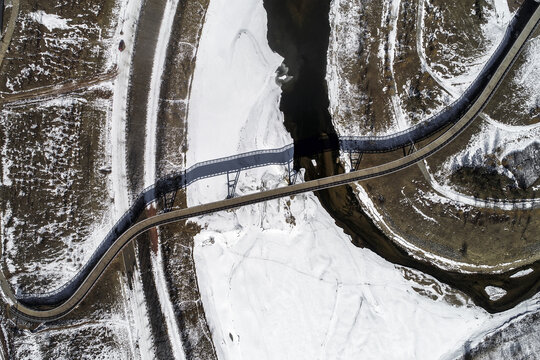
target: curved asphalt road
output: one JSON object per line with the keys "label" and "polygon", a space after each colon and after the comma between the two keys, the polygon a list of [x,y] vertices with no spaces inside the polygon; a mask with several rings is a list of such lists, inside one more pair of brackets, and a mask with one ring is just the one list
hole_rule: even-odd
{"label": "curved asphalt road", "polygon": [[[106,249],[100,257],[93,256],[91,260],[92,267],[75,289],[63,288],[71,293],[59,302],[57,297],[46,294],[39,296],[23,296],[18,299],[14,296],[6,280],[0,278],[0,284],[12,303],[10,310],[16,316],[27,321],[40,322],[52,321],[62,317],[74,309],[85,297],[111,262],[122,249],[127,244],[138,235],[154,227],[206,214],[302,193],[334,187],[353,182],[361,181],[393,173],[410,166],[428,157],[445,146],[465,130],[487,103],[539,22],[540,18],[539,4],[532,0],[526,0],[516,15],[526,20],[519,32],[519,36],[515,37],[508,31],[504,37],[513,36],[515,40],[502,58],[490,60],[492,68],[488,77],[480,80],[484,86],[480,89],[475,99],[463,112],[450,128],[432,142],[411,155],[385,164],[349,173],[337,175],[290,186],[257,193],[157,215],[139,222],[122,232]],[[140,206],[147,201],[154,201],[159,190],[159,184],[143,192]],[[199,165],[195,165],[191,170],[221,163],[212,161]],[[271,151],[287,155],[291,147]],[[181,178],[184,186],[190,183],[186,176],[175,176],[176,180]],[[29,304],[40,308],[30,308]],[[47,304],[47,295],[51,302]]]}

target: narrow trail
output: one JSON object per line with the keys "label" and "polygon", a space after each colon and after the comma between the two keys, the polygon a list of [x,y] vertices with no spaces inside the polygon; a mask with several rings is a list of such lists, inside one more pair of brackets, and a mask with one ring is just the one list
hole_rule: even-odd
{"label": "narrow trail", "polygon": [[99,75],[89,79],[71,81],[63,84],[58,84],[39,88],[12,94],[8,94],[4,93],[0,94],[0,105],[12,104],[19,102],[30,102],[42,99],[48,97],[61,95],[87,88],[106,82],[114,80],[118,74],[118,69],[114,69],[107,73]]}

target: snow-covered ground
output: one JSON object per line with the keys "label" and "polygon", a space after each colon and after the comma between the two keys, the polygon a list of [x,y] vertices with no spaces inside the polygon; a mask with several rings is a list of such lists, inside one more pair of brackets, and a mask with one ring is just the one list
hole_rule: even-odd
{"label": "snow-covered ground", "polygon": [[[69,79],[76,80],[109,72],[119,63],[120,80],[115,83],[105,82],[91,87],[83,92],[71,93],[55,99],[15,103],[2,108],[0,119],[2,130],[2,185],[12,186],[12,192],[18,192],[19,199],[10,202],[9,196],[2,196],[2,206],[5,210],[1,215],[4,259],[10,273],[15,275],[10,279],[16,288],[23,286],[29,291],[45,291],[54,289],[70,279],[88,258],[111,227],[116,217],[112,201],[114,194],[110,179],[100,173],[100,168],[108,169],[119,152],[111,143],[117,123],[113,119],[118,111],[111,103],[111,94],[122,82],[122,70],[130,71],[119,61],[117,45],[120,40],[121,23],[117,28],[114,20],[130,22],[127,0],[124,6],[104,7],[100,5],[88,5],[75,16],[68,5],[59,4],[53,9],[47,4],[22,10],[18,18],[18,25],[3,65],[5,74],[1,89],[10,92],[28,91],[45,85],[62,83]],[[95,23],[96,12],[101,12],[102,23]],[[78,63],[84,66],[71,66],[74,55]],[[39,34],[40,42],[28,41]],[[122,56],[129,56],[130,48]],[[28,204],[22,211],[20,204]],[[131,0],[129,6],[138,1]],[[114,171],[112,179],[119,173]],[[87,191],[77,191],[85,187]]]}
{"label": "snow-covered ground", "polygon": [[[386,43],[381,42],[379,45],[379,50],[378,55],[381,62],[381,68],[384,67],[385,52],[387,51],[388,55],[388,65],[391,76],[394,90],[391,96],[391,101],[393,112],[395,125],[398,130],[404,130],[410,126],[403,113],[403,106],[399,97],[399,93],[395,79],[395,75],[394,66],[397,41],[396,40],[398,28],[399,10],[400,10],[401,0],[393,0],[389,2],[385,2],[383,9],[383,15],[381,19],[381,29],[384,25],[385,18],[390,18],[390,30],[388,34],[388,42]],[[384,50],[386,46],[388,50]]]}
{"label": "snow-covered ground", "polygon": [[[459,354],[464,343],[473,335],[479,339],[488,331],[518,313],[538,309],[537,299],[530,300],[510,311],[493,316],[470,304],[460,306],[450,305],[438,295],[435,300],[418,294],[413,288],[422,288],[432,294],[431,287],[418,284],[404,277],[404,270],[386,261],[370,251],[353,246],[350,239],[324,210],[313,194],[302,194],[289,199],[281,199],[194,219],[204,229],[196,236],[194,252],[201,294],[219,359],[332,359],[337,358],[432,359]],[[269,49],[266,38],[266,16],[261,0],[212,0],[200,44],[188,122],[189,142],[188,165],[215,157],[266,147],[278,147],[290,141],[278,108],[280,92],[273,79],[281,59]],[[286,185],[284,169],[277,166],[245,172],[241,177],[237,192],[244,193]],[[189,206],[224,198],[226,194],[225,178],[216,178],[198,182],[188,189]],[[435,280],[416,272],[412,272],[436,285]]]}
{"label": "snow-covered ground", "polygon": [[132,285],[131,290],[126,283],[122,280],[125,313],[125,319],[128,323],[129,338],[130,346],[132,350],[132,357],[139,359],[151,359],[155,358],[156,349],[157,345],[150,329],[150,320],[148,316],[148,309],[143,288],[143,285],[139,269],[141,265],[137,264],[137,269],[133,270]]}
{"label": "snow-covered ground", "polygon": [[[501,39],[512,16],[506,1],[490,1],[474,9],[472,3],[455,3],[448,7],[459,11],[471,11],[470,18],[461,19],[443,7],[444,3],[438,1],[420,0],[416,12],[416,46],[422,70],[432,77],[443,92],[442,99],[447,104],[457,98],[476,76]],[[450,180],[452,173],[464,166],[487,166],[489,159],[496,159],[497,171],[517,183],[523,183],[523,175],[515,169],[510,170],[505,167],[505,158],[530,148],[538,141],[540,125],[509,126],[520,121],[483,115],[480,126],[470,142],[440,164],[430,163],[434,173],[429,173],[429,166],[421,169],[434,191],[419,191],[414,204],[405,195],[398,200],[405,202],[429,224],[437,224],[443,216],[420,210],[427,203],[446,206],[467,211],[477,208],[508,210],[538,208],[540,200],[527,198],[507,202],[490,199],[476,199],[466,188],[454,185]],[[362,132],[362,127],[356,126],[352,116],[345,116],[346,121],[341,121],[340,112],[347,112],[351,105],[343,98],[350,98],[359,104],[357,90],[341,73],[350,67],[351,56],[358,56],[358,44],[363,45],[363,26],[358,26],[360,10],[349,11],[345,5],[355,1],[333,0],[330,14],[332,27],[327,78],[329,85],[330,109],[334,117],[334,125],[338,133],[356,135]],[[525,101],[515,99],[517,112],[527,114],[535,111],[538,95],[535,71],[538,66],[537,37],[528,42],[523,52],[524,63],[519,62],[506,81],[517,84]],[[428,254],[403,236],[402,231],[397,231],[386,221],[390,216],[386,210],[382,210],[372,201],[362,187],[358,186],[358,196],[364,208],[393,239],[411,252],[430,259],[443,268],[463,270],[464,263]],[[388,61],[389,72],[393,71],[392,63],[400,43],[396,43],[395,25],[396,17],[403,15],[395,9],[399,1],[390,1],[383,4],[381,27],[386,26],[385,42],[379,44],[378,56],[381,62]],[[394,123],[383,129],[379,133],[394,132],[403,127],[403,119],[399,119],[399,99],[394,93],[388,107],[394,110],[388,117]],[[508,261],[499,265],[514,266],[516,261]],[[474,268],[486,270],[494,267],[482,265]],[[475,16],[479,8],[482,12],[482,20]],[[463,51],[464,46],[475,46],[471,51]],[[343,155],[341,161],[348,167],[348,159]],[[535,180],[533,176],[527,176],[527,184]],[[371,41],[377,43],[378,37],[371,36]],[[508,91],[506,87],[501,87],[499,91]],[[438,51],[431,51],[434,45]],[[365,52],[368,46],[362,46]]]}
{"label": "snow-covered ground", "polygon": [[[135,270],[130,290],[125,279],[119,277],[118,281],[122,289],[122,301],[113,304],[112,308],[100,309],[85,319],[63,327],[61,322],[57,329],[46,328],[36,333],[25,333],[15,339],[15,357],[20,358],[60,358],[64,356],[87,358],[115,359],[122,358],[152,358],[155,346],[150,330],[146,304],[139,272]],[[112,105],[110,99],[99,105],[110,110],[103,115],[107,117],[107,124],[100,140],[104,145],[106,165],[111,167],[111,177],[104,198],[115,198],[103,219],[94,219],[96,225],[91,236],[78,247],[71,244],[69,251],[75,250],[80,257],[77,262],[71,264],[56,256],[55,263],[62,266],[66,269],[57,273],[56,287],[68,279],[91,254],[113,224],[125,211],[129,205],[126,175],[125,148],[126,107],[134,41],[142,0],[124,0],[118,2],[113,12],[115,21],[106,42],[110,47],[107,51],[105,68],[118,67],[118,77],[110,84],[106,84],[104,89],[113,90]],[[63,28],[69,25],[70,21],[57,15],[36,11],[29,16],[49,28]],[[117,45],[122,38],[127,45],[123,52],[118,52]],[[50,278],[48,268],[41,266],[39,272],[43,277]],[[66,100],[52,100],[54,106],[62,106],[64,101],[70,101],[71,97]],[[61,157],[58,153],[51,156]]]}
{"label": "snow-covered ground", "polygon": [[[420,58],[424,67],[429,73],[434,75],[435,80],[442,81],[447,85],[442,87],[449,89],[452,94],[461,94],[475,78],[500,42],[508,24],[512,18],[512,14],[509,9],[507,1],[503,0],[493,0],[491,11],[486,5],[482,10],[487,12],[486,17],[487,19],[481,27],[482,34],[481,35],[479,48],[476,53],[468,54],[469,58],[463,57],[456,59],[456,44],[448,43],[450,44],[441,45],[442,57],[448,64],[439,63],[428,58],[426,58],[424,49],[426,40],[425,35],[431,36],[433,34],[427,33],[422,33],[421,43],[419,47]],[[420,9],[423,13],[417,18],[422,21],[426,15],[424,12],[425,3],[429,0],[422,0]],[[449,67],[455,68],[454,72],[450,71]],[[471,16],[475,14],[473,9]],[[445,34],[450,36],[457,34]]]}
{"label": "snow-covered ground", "polygon": [[[470,30],[458,19],[445,19],[446,14],[437,7],[426,10],[426,6],[431,6],[431,0],[422,0],[416,5],[397,0],[383,2],[378,27],[375,32],[372,25],[366,18],[365,12],[374,17],[378,16],[379,7],[359,0],[332,0],[330,15],[331,30],[328,58],[327,78],[329,91],[330,110],[337,133],[341,135],[382,135],[394,133],[435,114],[463,92],[480,71],[499,43],[512,16],[505,1],[498,0],[481,5],[485,20],[478,21],[478,33],[469,40]],[[411,43],[403,43],[403,22],[418,21],[416,28],[416,44],[420,69],[412,71],[406,85],[398,86],[396,78],[401,76],[394,68],[404,61],[399,55],[410,57],[405,50]],[[421,105],[407,106],[415,77],[421,77],[425,71],[443,88],[435,90],[429,82],[422,83],[421,96],[429,99]],[[372,98],[377,86],[370,85],[371,93],[365,91],[357,78],[362,78],[362,83],[376,83],[385,84],[381,94],[376,94],[391,111],[374,113],[370,106],[382,106]],[[364,57],[375,49],[379,62],[379,74],[375,74],[373,68],[369,68],[372,77],[354,73],[368,71],[365,67],[370,60]],[[437,40],[436,46],[438,57],[430,59],[425,50],[434,36]],[[467,41],[478,41],[478,47],[464,54],[460,46]],[[425,18],[440,19],[434,28],[425,29]],[[416,9],[416,13],[413,17],[408,11]],[[410,71],[414,67],[410,66],[401,70]],[[359,58],[367,64],[357,64]],[[534,66],[530,65],[527,71],[531,72]],[[409,59],[412,65],[416,60]],[[374,120],[376,125],[370,127]],[[458,5],[457,8],[468,5]],[[450,30],[445,27],[455,28]]]}
{"label": "snow-covered ground", "polygon": [[119,42],[122,38],[127,45],[125,50],[121,52],[116,51],[114,56],[118,67],[118,75],[115,83],[111,127],[112,169],[111,175],[112,179],[112,186],[115,202],[116,217],[120,218],[129,207],[127,184],[126,153],[126,130],[127,102],[132,60],[133,55],[136,31],[140,11],[142,4],[142,0],[126,0],[121,7],[119,21],[115,34],[115,39]]}
{"label": "snow-covered ground", "polygon": [[61,17],[55,14],[46,14],[43,10],[39,10],[28,14],[31,19],[43,25],[50,31],[56,29],[60,29],[65,30],[70,28],[68,24],[69,20]]}
{"label": "snow-covered ground", "polygon": [[145,188],[154,184],[156,179],[157,120],[160,103],[160,93],[165,65],[167,58],[167,50],[169,43],[174,19],[179,0],[169,0],[166,4],[163,18],[161,24],[153,62],[151,82],[150,87],[147,106],[147,118],[146,131],[145,152],[144,159],[145,163],[144,168],[144,186]]}
{"label": "snow-covered ground", "polygon": [[488,122],[484,122],[479,132],[473,136],[465,148],[444,162],[440,169],[436,175],[439,179],[448,179],[449,175],[460,168],[465,167],[483,167],[490,156],[494,156],[498,159],[498,164],[495,169],[501,174],[514,178],[513,173],[502,165],[503,159],[512,153],[521,151],[530,146],[539,142],[540,134],[540,127],[536,126],[531,126],[527,130],[515,131],[509,131],[498,127]]}
{"label": "snow-covered ground", "polygon": [[[444,197],[443,201],[449,200],[460,203],[477,207],[498,208],[505,210],[511,210],[516,208],[516,204],[510,202],[506,203],[485,201],[460,193],[449,181],[450,175],[455,171],[464,166],[475,167],[483,167],[488,156],[495,155],[501,164],[504,157],[513,152],[519,152],[536,142],[540,135],[540,124],[517,126],[512,126],[496,120],[485,114],[481,114],[482,126],[465,148],[445,161],[434,176],[426,170],[427,179],[436,192]],[[522,111],[526,113],[537,107],[540,102],[539,91],[538,70],[540,37],[532,38],[526,45],[522,55],[525,59],[524,63],[519,67],[512,81],[521,87],[525,101],[522,105]],[[425,14],[424,7],[426,0],[422,0],[419,7],[418,20],[421,25],[417,34],[417,51],[423,67],[444,90],[449,93],[452,98],[457,98],[461,92],[474,78],[481,67],[481,61],[470,69],[468,73],[452,78],[433,69],[433,63],[428,64],[423,43],[424,36],[422,31]],[[509,11],[507,2],[498,0],[493,3],[494,9],[483,31],[489,43],[491,48],[495,47],[504,32],[504,28],[513,15]],[[517,207],[527,208],[537,206],[538,202],[533,199],[524,199]],[[514,180],[514,175],[500,164],[496,169],[500,173]],[[489,50],[481,59],[486,59]]]}
{"label": "snow-covered ground", "polygon": [[[111,6],[105,2],[95,2],[86,6],[74,7],[65,3],[42,2],[32,6],[23,5],[17,17],[17,25],[10,43],[10,49],[7,53],[3,65],[4,78],[0,85],[0,92],[13,93],[33,89],[48,85],[54,85],[64,82],[68,79],[76,80],[98,75],[101,72],[110,72],[112,63],[107,55],[111,55],[108,48],[117,47],[117,43],[112,44],[114,27],[110,20],[117,18],[111,12]],[[40,39],[32,43],[31,39]]]}
{"label": "snow-covered ground", "polygon": [[[330,33],[327,69],[328,92],[330,103],[329,110],[333,118],[334,127],[339,135],[344,136],[381,135],[394,133],[409,125],[409,119],[405,116],[394,75],[394,65],[397,49],[397,37],[399,14],[401,0],[386,1],[381,4],[369,4],[361,0],[332,0],[330,8]],[[363,73],[369,71],[374,72],[376,67],[381,74],[370,74],[374,77],[378,75],[383,76],[384,69],[388,68],[389,83],[381,79],[378,83],[385,85],[379,94],[374,84],[366,85],[373,81]],[[388,107],[388,111],[375,112],[370,108],[377,106]],[[370,67],[371,57],[377,57],[376,66]],[[374,97],[380,98],[379,103],[375,104]],[[388,119],[379,118],[384,114]]]}
{"label": "snow-covered ground", "polygon": [[[3,184],[8,185],[24,180],[14,177],[31,174],[34,179],[43,178],[47,185],[34,189],[23,187],[25,193],[50,192],[51,196],[43,195],[40,199],[53,199],[42,206],[34,204],[32,212],[20,218],[10,210],[12,203],[5,203],[7,211],[2,214],[2,227],[5,247],[4,258],[9,271],[21,273],[10,278],[15,287],[19,288],[19,277],[35,276],[39,278],[36,284],[24,284],[33,291],[43,291],[52,290],[69,280],[88,259],[118,218],[123,215],[128,206],[125,170],[125,124],[127,89],[129,82],[131,58],[141,0],[128,0],[118,4],[109,16],[115,19],[100,37],[103,47],[103,70],[118,69],[118,79],[94,86],[83,94],[76,93],[54,99],[3,109],[0,123],[6,122],[3,135],[19,142],[3,141],[2,156]],[[43,59],[55,58],[55,52],[66,44],[90,42],[86,39],[75,37],[71,32],[79,34],[86,24],[71,24],[82,20],[65,19],[58,15],[39,10],[28,14],[28,18],[45,26],[51,33],[46,33],[46,43],[54,35],[54,29],[61,28],[70,34],[71,43],[57,33],[55,42],[51,42],[49,52]],[[84,143],[87,137],[91,139],[94,128],[99,130],[98,145]],[[71,188],[75,184],[83,184],[91,189],[74,194]],[[110,179],[96,174],[100,168],[111,168]],[[30,243],[15,239],[17,231],[25,231]],[[121,38],[128,44],[124,52],[119,52],[117,48]],[[113,93],[112,104],[110,97],[100,98],[99,92]],[[85,35],[89,37],[100,30],[97,26]],[[88,173],[99,180],[90,183]],[[20,77],[14,77],[11,82],[24,82]],[[45,157],[45,165],[35,158]],[[81,148],[88,146],[96,147],[90,151]],[[79,170],[82,162],[90,164]],[[95,123],[90,126],[85,126],[94,119]],[[30,123],[29,118],[34,118],[35,124]],[[47,64],[53,69],[55,62]]]}

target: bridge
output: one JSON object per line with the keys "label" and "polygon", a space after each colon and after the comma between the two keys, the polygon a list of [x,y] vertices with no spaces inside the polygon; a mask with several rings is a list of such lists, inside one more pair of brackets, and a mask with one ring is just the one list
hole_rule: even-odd
{"label": "bridge", "polygon": [[[540,21],[539,3],[535,0],[525,0],[510,23],[500,44],[475,80],[459,99],[428,120],[399,133],[383,136],[311,139],[277,149],[257,151],[195,164],[184,171],[161,178],[156,183],[139,194],[129,209],[113,227],[88,261],[72,279],[60,288],[45,294],[14,294],[5,277],[0,277],[0,285],[8,298],[11,313],[18,318],[32,322],[46,322],[61,318],[74,309],[86,296],[112,261],[131,240],[146,231],[157,226],[175,222],[198,216],[307,192],[315,191],[379,177],[399,171],[427,158],[451,142],[465,130],[486,105],[518,56],[527,40],[538,26]],[[295,156],[307,156],[330,150],[340,150],[351,155],[351,172],[296,184],[292,164]],[[289,172],[289,186],[234,198],[234,191],[240,171],[273,164],[286,165]],[[201,179],[227,174],[228,197],[224,200],[179,210],[171,210],[176,192]],[[363,169],[358,169],[362,154],[393,151],[404,148],[404,157],[381,165]],[[167,211],[138,222],[138,218],[147,206],[159,199],[163,200]],[[416,149],[415,144],[440,132],[439,136],[422,148]]]}

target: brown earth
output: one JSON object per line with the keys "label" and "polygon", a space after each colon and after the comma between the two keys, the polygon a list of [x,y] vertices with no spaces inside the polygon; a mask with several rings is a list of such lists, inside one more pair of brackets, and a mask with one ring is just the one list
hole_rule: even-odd
{"label": "brown earth", "polygon": [[[34,343],[39,339],[38,345],[39,353],[45,358],[57,358],[62,354],[68,354],[72,358],[91,358],[110,351],[119,351],[124,354],[124,358],[129,358],[131,351],[128,345],[123,340],[128,337],[126,328],[122,329],[122,324],[117,324],[112,318],[124,318],[123,290],[119,280],[123,271],[123,266],[121,258],[117,258],[111,265],[88,295],[81,305],[68,315],[60,320],[42,325],[34,331],[32,337],[16,328],[17,323],[10,323],[8,330],[9,335],[8,340],[10,357],[18,359],[33,355],[35,353],[27,353],[24,349],[33,348]],[[125,331],[122,338],[118,338],[116,328],[121,328],[120,332]]]}
{"label": "brown earth", "polygon": [[6,170],[12,180],[10,184],[4,184],[0,190],[2,209],[5,213],[10,209],[6,225],[13,229],[11,235],[18,240],[14,245],[14,252],[6,252],[4,257],[9,257],[14,264],[15,273],[9,273],[8,277],[21,273],[21,285],[28,290],[47,287],[47,280],[34,277],[33,264],[81,262],[80,248],[92,233],[96,220],[104,217],[111,203],[108,197],[108,176],[99,170],[109,162],[105,146],[106,121],[112,93],[104,88],[95,90],[70,94],[59,102],[47,105],[37,102],[31,104],[4,108],[0,121],[6,147],[4,159],[10,162]]}

